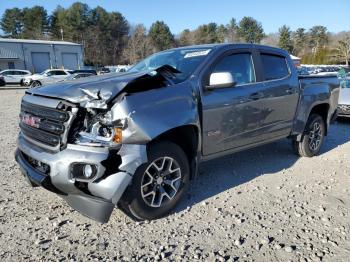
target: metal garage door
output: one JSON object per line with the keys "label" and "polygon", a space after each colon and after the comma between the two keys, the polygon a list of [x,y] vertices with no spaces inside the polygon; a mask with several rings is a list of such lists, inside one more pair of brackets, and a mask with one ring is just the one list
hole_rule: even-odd
{"label": "metal garage door", "polygon": [[34,72],[39,73],[47,69],[50,69],[50,56],[48,52],[31,52],[33,68]]}
{"label": "metal garage door", "polygon": [[62,63],[65,69],[72,69],[70,70],[78,69],[78,57],[77,53],[62,53]]}

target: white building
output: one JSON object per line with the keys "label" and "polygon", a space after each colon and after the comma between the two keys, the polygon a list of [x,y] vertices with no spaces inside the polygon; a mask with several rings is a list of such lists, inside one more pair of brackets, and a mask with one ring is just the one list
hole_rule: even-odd
{"label": "white building", "polygon": [[50,68],[78,69],[83,66],[83,49],[82,45],[70,42],[60,41],[31,40],[23,39],[14,39],[0,38],[0,71],[6,69],[24,69],[29,70],[34,73],[38,73]]}

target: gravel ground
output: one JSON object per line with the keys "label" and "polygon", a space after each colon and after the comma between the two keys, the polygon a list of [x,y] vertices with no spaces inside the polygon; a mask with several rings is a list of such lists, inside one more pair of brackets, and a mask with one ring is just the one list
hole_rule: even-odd
{"label": "gravel ground", "polygon": [[292,152],[289,140],[283,141],[205,163],[200,167],[200,175],[191,185],[188,193],[179,206],[174,214],[156,221],[139,223],[134,222],[117,209],[113,213],[109,223],[102,225],[86,218],[70,208],[62,199],[40,188],[29,188],[15,163],[13,155],[16,145],[20,99],[24,90],[1,90],[0,95],[1,128],[0,133],[0,194],[0,261],[38,260],[73,261],[101,260],[106,261],[192,261],[196,260],[207,261],[349,261],[350,251],[350,164],[350,121],[343,121],[332,125],[320,156],[312,158],[297,158]]}

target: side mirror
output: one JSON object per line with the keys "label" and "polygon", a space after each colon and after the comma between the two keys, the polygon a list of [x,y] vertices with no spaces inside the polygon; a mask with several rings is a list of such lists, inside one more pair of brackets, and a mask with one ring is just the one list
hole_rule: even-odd
{"label": "side mirror", "polygon": [[234,86],[235,84],[234,78],[230,72],[218,72],[216,73],[212,73],[210,76],[209,82],[209,86],[205,87],[209,90],[220,88],[225,88]]}

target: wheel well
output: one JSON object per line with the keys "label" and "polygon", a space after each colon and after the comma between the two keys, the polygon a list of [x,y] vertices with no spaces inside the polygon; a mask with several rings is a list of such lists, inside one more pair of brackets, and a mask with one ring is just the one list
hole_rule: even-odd
{"label": "wheel well", "polygon": [[[171,129],[160,135],[151,141],[153,142],[164,141],[169,141],[174,143],[181,147],[188,159],[190,167],[193,165],[193,161],[195,158],[197,154],[198,142],[199,142],[198,137],[198,129],[196,126],[192,125],[184,125],[186,126],[182,126]],[[193,175],[191,171],[191,176]]]}
{"label": "wheel well", "polygon": [[327,135],[327,123],[329,107],[329,104],[320,104],[313,107],[310,113],[310,115],[313,114],[319,114],[323,119],[325,124],[326,132]]}

